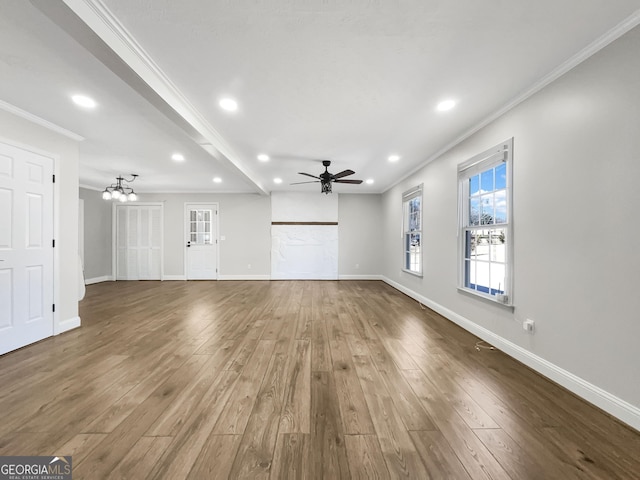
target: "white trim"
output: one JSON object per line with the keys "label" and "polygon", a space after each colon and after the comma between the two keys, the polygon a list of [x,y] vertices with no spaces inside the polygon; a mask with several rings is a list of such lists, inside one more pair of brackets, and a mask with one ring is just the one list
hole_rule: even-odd
{"label": "white trim", "polygon": [[239,172],[257,188],[262,195],[270,193],[243,164],[242,158],[214,127],[207,120],[183,94],[108,8],[102,0],[63,0],[66,5],[134,72],[181,117],[199,133],[206,141],[199,144],[204,150],[219,160],[226,161]]}
{"label": "white trim", "polygon": [[339,275],[338,280],[343,280],[347,281],[354,280],[383,280],[383,276],[381,275],[375,274],[377,275]]}
{"label": "white trim", "polygon": [[162,278],[163,281],[185,281],[187,280],[185,275],[164,275]]}
{"label": "white trim", "polygon": [[54,330],[54,336],[55,336],[73,329],[77,328],[81,326],[81,320],[79,316],[76,316],[71,318],[67,319],[56,324]]}
{"label": "white trim", "polygon": [[148,189],[142,190],[136,190],[137,196],[148,194],[158,195],[161,194],[181,194],[188,195],[186,194],[197,195],[205,194],[210,195],[232,195],[239,194],[250,195],[254,195],[257,193],[253,191],[241,190],[217,190],[213,193],[212,190],[149,190],[150,187],[145,187]]}
{"label": "white trim", "polygon": [[115,280],[113,276],[111,275],[106,275],[104,276],[96,277],[88,279],[85,280],[85,285],[90,285],[105,282],[113,281]]}
{"label": "white trim", "polygon": [[423,278],[423,273],[421,272],[417,272],[409,270],[403,267],[402,269],[401,267],[401,272],[409,274],[419,278]]}
{"label": "white trim", "polygon": [[640,8],[631,15],[587,46],[558,66],[500,108],[496,111],[430,156],[422,163],[386,188],[382,193],[384,193],[412,176],[427,165],[440,157],[468,138],[541,90],[562,76],[635,27],[640,24]]}
{"label": "white trim", "polygon": [[91,186],[84,184],[79,184],[79,188],[81,188],[94,191],[102,191],[105,189],[103,188],[99,188]]}
{"label": "white trim", "polygon": [[424,183],[420,183],[420,184],[404,192],[402,195],[403,202],[404,202],[419,196],[422,196]]}
{"label": "white trim", "polygon": [[85,140],[85,138],[77,134],[37,116],[4,101],[0,100],[0,109],[8,112],[52,131],[79,142]]}
{"label": "white trim", "polygon": [[79,222],[78,233],[78,248],[79,256],[81,263],[80,267],[82,276],[84,280],[85,251],[84,218],[85,211],[84,204],[85,199],[79,198],[79,211],[78,216]]}
{"label": "white trim", "polygon": [[386,283],[428,307],[471,333],[493,345],[505,353],[567,389],[580,397],[605,411],[635,429],[640,430],[640,408],[629,403],[593,384],[513,343],[443,306],[384,276],[382,280]]}
{"label": "white trim", "polygon": [[117,233],[116,229],[117,227],[117,223],[116,204],[112,202],[112,226],[111,231],[112,235],[111,244],[112,250],[111,259],[112,261],[111,276],[115,282],[117,273],[117,257],[116,259],[117,252],[117,248],[116,244],[117,238]]}
{"label": "white trim", "polygon": [[[227,190],[216,190],[215,192],[203,190],[200,191],[196,190],[149,190],[147,186],[143,191],[136,189],[136,193],[139,198],[147,194],[153,195],[168,194],[193,195],[200,195],[204,194],[211,195],[234,195],[238,194],[249,195],[255,195],[255,191]],[[104,187],[97,187],[85,184],[79,184],[79,188],[100,192],[104,191]],[[374,192],[368,192],[365,194],[374,194]]]}
{"label": "white trim", "polygon": [[[334,280],[332,281],[338,280],[338,276],[333,274],[327,275],[320,275],[316,273],[296,274],[288,274],[279,273],[271,275],[271,280]],[[288,276],[290,275],[296,275],[294,276]]]}
{"label": "white trim", "polygon": [[272,279],[270,275],[219,275],[217,280],[224,281],[236,281],[241,280],[245,281],[247,280],[251,281],[252,280],[263,281],[267,280],[267,281]]}
{"label": "white trim", "polygon": [[480,299],[499,306],[512,310],[515,308],[515,304],[509,303],[510,299],[508,295],[507,297],[506,303],[498,299],[500,298],[498,295],[494,296],[468,288],[458,286],[457,291],[463,294],[467,294],[475,298]]}

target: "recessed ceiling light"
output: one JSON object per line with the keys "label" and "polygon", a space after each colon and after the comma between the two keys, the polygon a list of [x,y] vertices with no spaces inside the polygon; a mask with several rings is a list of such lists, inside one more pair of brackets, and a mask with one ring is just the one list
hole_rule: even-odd
{"label": "recessed ceiling light", "polygon": [[283,183],[282,182],[282,179],[280,178],[275,178],[273,179],[274,183],[279,184]]}
{"label": "recessed ceiling light", "polygon": [[447,111],[451,109],[456,106],[456,101],[451,99],[450,99],[440,102],[436,107],[438,111]]}
{"label": "recessed ceiling light", "polygon": [[264,162],[269,161],[270,157],[268,155],[264,154],[259,154],[258,156],[257,154],[257,159],[260,161]]}
{"label": "recessed ceiling light", "polygon": [[389,155],[388,160],[391,162],[396,162],[401,158],[399,157],[401,156],[393,154],[395,155]]}
{"label": "recessed ceiling light", "polygon": [[372,179],[368,179],[364,182],[367,184],[369,184],[369,185],[374,183],[374,180]]}
{"label": "recessed ceiling light", "polygon": [[87,108],[94,108],[98,105],[97,104],[92,98],[82,95],[73,95],[72,98],[73,102],[82,107]]}
{"label": "recessed ceiling light", "polygon": [[182,154],[178,153],[174,153],[171,158],[175,161],[177,162],[181,162],[185,160],[185,158]]}
{"label": "recessed ceiling light", "polygon": [[222,181],[223,180],[219,177],[214,177],[213,180],[213,182],[217,183],[221,183]]}
{"label": "recessed ceiling light", "polygon": [[224,98],[219,101],[219,103],[220,107],[225,110],[228,111],[235,111],[238,109],[238,105],[236,101],[230,98]]}

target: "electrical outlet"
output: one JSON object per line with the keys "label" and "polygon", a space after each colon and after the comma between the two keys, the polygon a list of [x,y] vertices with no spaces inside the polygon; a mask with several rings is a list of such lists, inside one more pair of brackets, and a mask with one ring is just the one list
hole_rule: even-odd
{"label": "electrical outlet", "polygon": [[535,329],[535,321],[531,319],[527,319],[525,320],[524,320],[522,325],[524,330],[530,333],[533,333]]}
{"label": "electrical outlet", "polygon": [[359,269],[359,264],[355,264],[355,268],[358,269]]}
{"label": "electrical outlet", "polygon": [[250,269],[252,268],[251,263],[250,265],[249,263],[247,268]]}

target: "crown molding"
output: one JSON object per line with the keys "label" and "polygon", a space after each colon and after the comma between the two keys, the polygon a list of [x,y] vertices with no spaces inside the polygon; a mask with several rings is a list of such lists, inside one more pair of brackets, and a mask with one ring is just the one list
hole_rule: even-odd
{"label": "crown molding", "polygon": [[81,188],[93,191],[99,192],[103,190],[103,189],[88,185],[84,184],[78,184],[79,188]]}
{"label": "crown molding", "polygon": [[430,163],[434,161],[477,132],[502,116],[559,78],[632,29],[640,24],[640,8],[631,15],[601,36],[537,81],[531,86],[512,99],[499,109],[443,147],[430,156],[422,163],[385,189],[382,193],[386,192],[413,175]]}
{"label": "crown molding", "polygon": [[20,117],[54,132],[76,141],[80,142],[84,140],[84,137],[35,115],[30,113],[4,101],[0,100],[0,109]]}
{"label": "crown molding", "polygon": [[242,163],[239,155],[183,94],[101,0],[63,0],[66,5],[130,68],[179,115],[201,135],[213,147],[205,150],[218,159],[217,153],[224,157],[234,169],[238,170],[246,178],[263,194],[269,193],[253,175]]}

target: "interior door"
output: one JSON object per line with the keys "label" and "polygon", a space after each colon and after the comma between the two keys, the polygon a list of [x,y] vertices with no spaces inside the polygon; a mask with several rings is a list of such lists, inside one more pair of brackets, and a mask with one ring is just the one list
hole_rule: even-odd
{"label": "interior door", "polygon": [[8,144],[0,143],[0,355],[53,335],[53,168],[53,159]]}
{"label": "interior door", "polygon": [[186,279],[191,280],[217,280],[217,247],[218,243],[217,234],[217,204],[186,204],[185,213],[185,223],[186,239],[185,243],[186,253]]}
{"label": "interior door", "polygon": [[163,214],[162,207],[158,205],[116,205],[116,280],[161,280],[162,276],[162,218]]}

